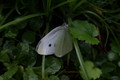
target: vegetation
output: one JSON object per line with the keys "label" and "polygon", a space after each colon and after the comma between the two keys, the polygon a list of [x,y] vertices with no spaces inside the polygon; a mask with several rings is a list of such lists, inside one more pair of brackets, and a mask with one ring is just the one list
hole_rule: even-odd
{"label": "vegetation", "polygon": [[[120,37],[119,39],[120,33],[120,15],[119,0],[0,0],[0,80],[120,80]],[[63,23],[67,23],[69,26],[69,31],[73,38],[73,45],[74,49],[69,53],[63,57],[59,58],[54,55],[46,56],[39,55],[35,50],[37,44],[41,38],[51,30],[56,27],[63,24]]]}

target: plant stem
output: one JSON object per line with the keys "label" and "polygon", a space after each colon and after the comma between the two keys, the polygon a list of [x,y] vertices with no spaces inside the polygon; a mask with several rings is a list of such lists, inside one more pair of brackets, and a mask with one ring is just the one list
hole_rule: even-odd
{"label": "plant stem", "polygon": [[[84,64],[81,52],[80,50],[76,39],[73,39],[73,41],[76,52],[79,62],[81,66],[82,72],[83,70],[83,75],[85,76],[85,80],[90,80],[86,70],[84,66]],[[70,18],[68,18],[68,24],[71,24],[72,23],[72,19]]]}
{"label": "plant stem", "polygon": [[4,18],[0,23],[1,26],[10,15],[14,10],[14,8],[12,9],[8,12]]}
{"label": "plant stem", "polygon": [[18,18],[12,21],[0,26],[0,30],[2,30],[4,28],[9,27],[9,26],[20,22],[31,18],[44,15],[44,13],[42,14],[35,14],[29,15],[24,17]]}
{"label": "plant stem", "polygon": [[62,2],[58,4],[55,6],[53,6],[51,10],[55,9],[56,8],[60,7],[66,4],[73,2],[75,0],[69,0]]}
{"label": "plant stem", "polygon": [[82,72],[83,70],[83,75],[85,76],[85,80],[91,80],[89,78],[86,70],[84,64],[81,52],[80,50],[76,39],[74,39],[74,45],[78,59],[81,66]]}
{"label": "plant stem", "polygon": [[42,80],[45,80],[45,55],[43,55],[42,58]]}
{"label": "plant stem", "polygon": [[73,9],[74,12],[80,5],[81,5],[85,2],[87,2],[87,0],[81,0],[81,1],[77,3]]}

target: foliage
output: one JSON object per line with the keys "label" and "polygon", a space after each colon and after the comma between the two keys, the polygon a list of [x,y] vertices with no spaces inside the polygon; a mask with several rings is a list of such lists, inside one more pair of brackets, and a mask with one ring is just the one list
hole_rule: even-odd
{"label": "foliage", "polygon": [[[70,32],[73,38],[77,39],[78,41],[79,48],[81,52],[84,62],[83,67],[85,67],[87,72],[90,79],[97,80],[120,80],[120,37],[120,21],[120,15],[119,0],[0,0],[0,80],[42,80],[42,56],[36,53],[35,48],[38,42],[44,35],[57,26],[61,25],[66,22],[69,26]],[[84,80],[84,76],[81,66],[78,60],[80,58],[76,53],[74,49],[69,54],[64,56],[65,57],[59,58],[55,57],[54,55],[46,56],[45,61],[45,80]]]}
{"label": "foliage", "polygon": [[73,25],[75,28],[71,28],[71,34],[73,34],[73,37],[78,38],[80,40],[85,40],[86,43],[93,44],[98,44],[99,42],[97,38],[93,38],[97,36],[98,36],[98,31],[95,26],[85,21],[77,21],[79,20],[75,21],[74,20]]}
{"label": "foliage", "polygon": [[[94,66],[92,62],[90,61],[86,61],[85,63],[85,67],[87,71],[89,78],[95,80],[100,77],[100,76],[102,73],[102,71],[98,68],[94,68]],[[84,77],[83,72],[81,70],[80,73],[84,79]]]}

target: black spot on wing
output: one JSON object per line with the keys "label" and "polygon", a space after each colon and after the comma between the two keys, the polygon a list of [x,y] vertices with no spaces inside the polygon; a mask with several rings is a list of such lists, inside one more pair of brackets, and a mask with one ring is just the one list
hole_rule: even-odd
{"label": "black spot on wing", "polygon": [[47,45],[50,47],[53,45],[51,44]]}
{"label": "black spot on wing", "polygon": [[55,44],[52,46],[51,42],[48,46],[50,47],[55,47],[57,45]]}

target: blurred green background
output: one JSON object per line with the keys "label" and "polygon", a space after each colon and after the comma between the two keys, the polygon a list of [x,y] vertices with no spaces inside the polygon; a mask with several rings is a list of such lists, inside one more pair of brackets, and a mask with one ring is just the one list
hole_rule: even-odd
{"label": "blurred green background", "polygon": [[[63,24],[65,22],[69,24],[77,25],[77,24],[73,21],[79,20],[77,21],[84,21],[79,24],[78,25],[83,27],[79,28],[81,31],[80,32],[76,31],[78,29],[71,29],[71,33],[73,34],[73,37],[79,39],[78,43],[79,43],[80,50],[81,50],[84,61],[86,61],[85,66],[87,70],[91,72],[92,73],[88,73],[90,79],[95,80],[120,80],[120,4],[119,0],[0,0],[0,80],[42,80],[41,72],[42,62],[42,56],[37,54],[35,50],[37,44],[40,39],[47,33],[54,28],[58,26]],[[75,50],[74,49],[68,54],[61,58],[57,58],[55,55],[46,56],[45,68],[46,80],[82,80],[84,79],[84,75],[82,74]],[[91,31],[87,32],[82,31],[88,35],[82,36],[84,35],[79,35],[82,30],[84,26],[85,24],[85,29],[91,29]],[[96,38],[98,41],[94,40],[90,37],[89,39],[88,36],[89,35]],[[88,27],[92,25],[93,24],[96,29],[93,29],[93,27],[89,28]],[[97,31],[97,29],[99,33],[93,33],[93,31]]]}

